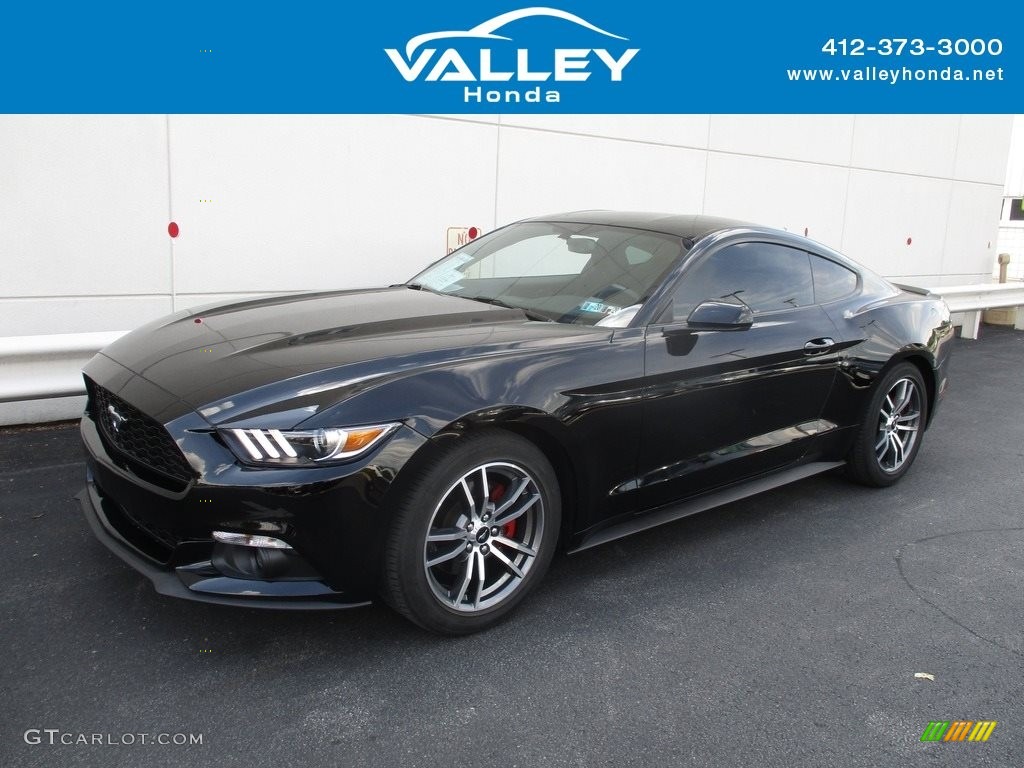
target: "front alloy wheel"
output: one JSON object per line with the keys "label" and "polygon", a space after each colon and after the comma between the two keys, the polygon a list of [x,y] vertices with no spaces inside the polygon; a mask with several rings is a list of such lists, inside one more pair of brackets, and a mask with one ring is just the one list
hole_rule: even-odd
{"label": "front alloy wheel", "polygon": [[544,505],[535,479],[523,467],[507,462],[493,462],[474,467],[450,487],[434,511],[424,546],[423,559],[426,576],[435,597],[446,606],[460,612],[476,612],[493,606],[508,598],[523,582],[536,561],[538,551],[544,535]]}
{"label": "front alloy wheel", "polygon": [[496,429],[442,437],[426,462],[408,469],[412,478],[397,478],[390,534],[384,552],[382,596],[395,609],[424,628],[444,634],[465,634],[487,628],[512,610],[542,578],[552,558],[561,524],[560,491],[552,465],[535,445],[516,435]]}

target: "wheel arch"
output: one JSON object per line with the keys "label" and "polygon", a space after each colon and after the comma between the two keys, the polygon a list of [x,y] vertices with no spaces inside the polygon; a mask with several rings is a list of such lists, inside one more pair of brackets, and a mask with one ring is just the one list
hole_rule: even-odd
{"label": "wheel arch", "polygon": [[464,415],[437,432],[430,441],[435,447],[442,444],[446,439],[483,430],[501,430],[515,435],[535,446],[545,457],[551,465],[558,480],[562,513],[561,529],[559,533],[559,546],[564,546],[576,530],[576,511],[584,491],[582,470],[572,458],[572,451],[565,433],[565,428],[558,419],[542,411],[517,406],[503,408],[492,408]]}
{"label": "wheel arch", "polygon": [[911,348],[902,351],[893,357],[890,361],[880,372],[876,380],[875,387],[891,369],[903,361],[915,366],[920,372],[925,385],[927,401],[927,417],[925,425],[926,430],[931,422],[937,390],[937,373],[932,363],[932,359],[929,352],[925,349]]}

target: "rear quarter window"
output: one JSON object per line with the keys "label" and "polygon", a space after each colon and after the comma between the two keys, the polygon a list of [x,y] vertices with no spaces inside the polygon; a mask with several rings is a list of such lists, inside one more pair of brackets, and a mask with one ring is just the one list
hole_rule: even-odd
{"label": "rear quarter window", "polygon": [[811,262],[815,300],[819,304],[828,303],[852,294],[857,289],[858,277],[856,273],[830,260],[819,257],[811,254]]}

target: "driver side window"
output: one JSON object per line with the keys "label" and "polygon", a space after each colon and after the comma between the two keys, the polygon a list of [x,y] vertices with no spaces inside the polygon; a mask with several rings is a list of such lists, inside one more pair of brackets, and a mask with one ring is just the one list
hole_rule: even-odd
{"label": "driver side window", "polygon": [[748,305],[755,314],[808,306],[814,303],[813,282],[809,256],[806,252],[790,247],[766,243],[743,243],[727,246],[709,255],[686,272],[674,297],[673,321],[684,321],[698,304],[711,300],[740,301]]}

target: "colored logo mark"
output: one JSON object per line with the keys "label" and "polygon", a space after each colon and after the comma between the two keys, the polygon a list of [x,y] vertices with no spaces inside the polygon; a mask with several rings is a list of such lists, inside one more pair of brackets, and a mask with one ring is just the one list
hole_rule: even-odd
{"label": "colored logo mark", "polygon": [[988,740],[997,724],[997,721],[931,721],[920,736],[920,741],[976,741],[983,742]]}

